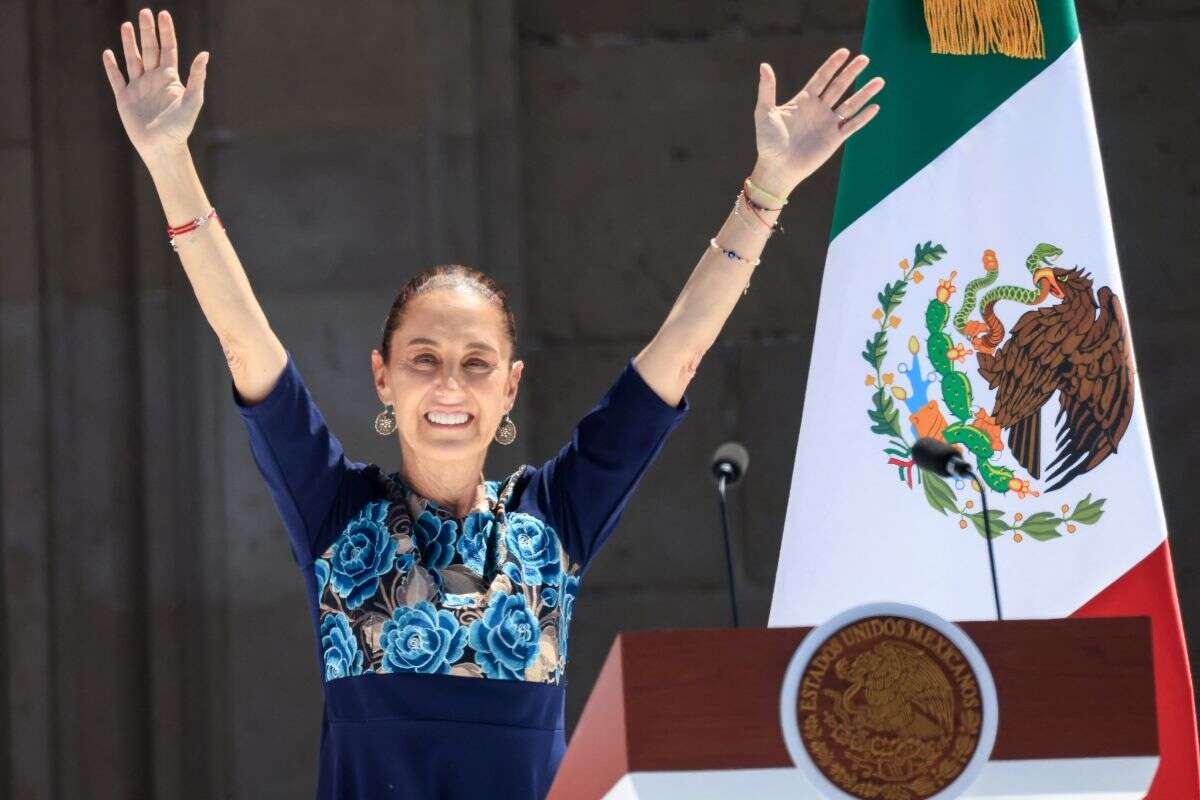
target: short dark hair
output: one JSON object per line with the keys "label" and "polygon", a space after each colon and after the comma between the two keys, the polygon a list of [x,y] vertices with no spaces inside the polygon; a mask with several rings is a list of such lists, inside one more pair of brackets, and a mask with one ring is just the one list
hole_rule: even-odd
{"label": "short dark hair", "polygon": [[400,327],[407,303],[417,295],[436,288],[468,287],[495,304],[502,314],[506,336],[513,354],[510,362],[516,358],[517,335],[515,317],[509,303],[507,294],[490,276],[479,270],[459,264],[439,264],[421,271],[408,281],[394,300],[383,327],[381,351],[385,365],[390,361],[390,341],[395,330]]}

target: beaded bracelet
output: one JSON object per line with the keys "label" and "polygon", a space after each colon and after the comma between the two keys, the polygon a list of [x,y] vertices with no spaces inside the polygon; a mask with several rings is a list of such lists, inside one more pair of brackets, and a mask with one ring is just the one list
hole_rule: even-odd
{"label": "beaded bracelet", "polygon": [[738,202],[743,201],[748,205],[751,212],[761,225],[767,228],[770,234],[775,232],[784,233],[786,232],[782,222],[777,219],[774,223],[767,223],[755,209],[768,210],[779,210],[777,209],[766,209],[753,203],[743,191],[738,194],[735,198],[734,213],[740,219],[749,224],[738,210]]}
{"label": "beaded bracelet", "polygon": [[715,237],[710,239],[711,246],[723,252],[728,258],[738,260],[756,267],[761,262],[761,258],[757,258],[752,261],[739,255],[734,251],[723,247],[717,243]]}

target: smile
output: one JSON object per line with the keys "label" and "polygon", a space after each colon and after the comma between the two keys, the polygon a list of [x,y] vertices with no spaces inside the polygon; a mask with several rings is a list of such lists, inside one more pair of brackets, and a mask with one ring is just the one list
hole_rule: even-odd
{"label": "smile", "polygon": [[432,412],[427,412],[424,416],[427,422],[439,428],[463,428],[469,425],[474,416],[466,413],[459,413],[451,414]]}

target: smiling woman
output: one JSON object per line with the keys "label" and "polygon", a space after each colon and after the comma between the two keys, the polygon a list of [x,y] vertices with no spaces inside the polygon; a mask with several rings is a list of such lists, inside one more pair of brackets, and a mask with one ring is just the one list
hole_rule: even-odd
{"label": "smiling woman", "polygon": [[689,407],[684,391],[748,283],[789,193],[879,110],[866,102],[883,86],[877,77],[843,100],[842,96],[868,61],[839,48],[793,98],[777,106],[774,72],[760,64],[754,117],[758,158],[724,223],[705,249],[654,339],[620,368],[596,406],[580,419],[562,449],[539,465],[521,465],[504,479],[488,480],[482,470],[491,444],[509,445],[518,434],[510,416],[525,366],[517,355],[516,323],[504,292],[482,272],[460,265],[439,265],[413,276],[393,302],[370,366],[382,410],[373,423],[378,434],[397,437],[401,466],[396,472],[349,459],[314,402],[291,355],[272,331],[191,161],[186,143],[203,101],[208,53],[193,59],[186,88],[179,78],[177,41],[170,14],[139,14],[140,49],[130,22],[120,26],[128,82],[110,50],[101,53],[123,126],[154,180],[167,218],[168,237],[229,362],[232,399],[245,424],[251,451],[282,520],[307,589],[324,700],[318,783],[319,798],[541,798],[547,793],[564,751],[564,697],[569,628],[581,580],[597,552],[613,532],[633,491]]}
{"label": "smiling woman", "polygon": [[690,409],[686,398],[670,407],[643,381],[630,358],[597,406],[578,423],[569,442],[541,466],[523,465],[503,480],[487,480],[481,471],[490,443],[516,437],[508,416],[524,365],[515,358],[515,326],[503,292],[481,272],[457,264],[420,272],[401,292],[387,318],[382,346],[371,354],[376,390],[384,405],[375,430],[398,437],[403,467],[395,472],[349,460],[313,401],[289,353],[278,381],[263,400],[249,404],[232,385],[233,399],[247,426],[252,452],[290,535],[294,556],[307,582],[326,700],[320,775],[320,797],[386,797],[390,787],[403,787],[415,797],[470,797],[478,792],[482,775],[496,797],[543,797],[565,749],[564,711],[568,632],[581,579],[592,558],[614,529],[630,496],[669,434]]}

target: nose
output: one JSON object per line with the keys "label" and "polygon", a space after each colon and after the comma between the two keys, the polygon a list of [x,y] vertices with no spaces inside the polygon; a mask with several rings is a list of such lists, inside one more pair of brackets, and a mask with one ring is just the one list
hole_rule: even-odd
{"label": "nose", "polygon": [[437,388],[440,392],[443,389],[453,392],[461,392],[462,384],[457,365],[448,364],[443,366],[439,371]]}

